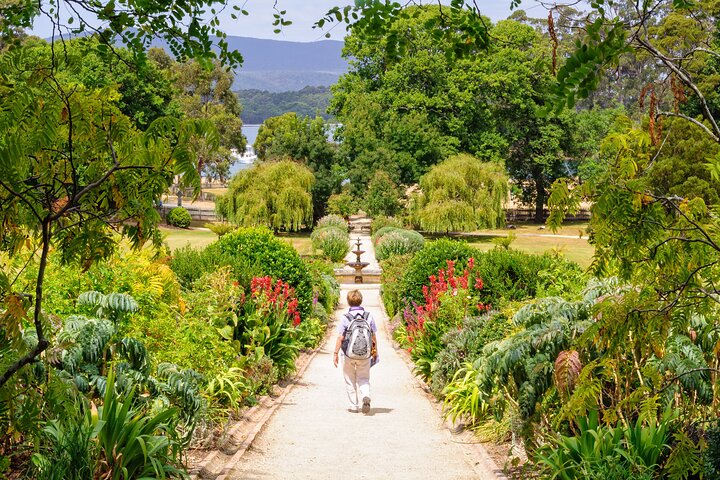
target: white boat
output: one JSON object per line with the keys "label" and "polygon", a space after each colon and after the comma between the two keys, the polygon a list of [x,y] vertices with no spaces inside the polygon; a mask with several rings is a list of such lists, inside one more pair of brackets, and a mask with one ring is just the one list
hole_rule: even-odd
{"label": "white boat", "polygon": [[238,153],[237,150],[232,149],[232,154],[236,162],[242,164],[253,164],[258,158],[254,151],[253,147],[250,145],[246,145],[245,151],[241,154]]}

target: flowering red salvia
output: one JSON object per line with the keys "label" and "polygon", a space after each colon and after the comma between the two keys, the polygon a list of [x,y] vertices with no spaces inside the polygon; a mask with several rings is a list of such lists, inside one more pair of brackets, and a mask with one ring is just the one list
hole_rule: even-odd
{"label": "flowering red salvia", "polygon": [[301,317],[298,308],[298,301],[295,295],[294,289],[288,284],[279,279],[275,283],[269,275],[262,277],[256,277],[251,280],[251,297],[257,302],[257,308],[266,310],[287,316],[295,327],[301,323]]}
{"label": "flowering red salvia", "polygon": [[[422,287],[424,302],[421,306],[414,303],[404,309],[403,314],[408,333],[407,341],[414,345],[422,337],[426,321],[435,320],[444,295],[457,296],[460,290],[468,290],[470,283],[471,273],[475,266],[475,260],[471,257],[467,263],[467,267],[463,270],[462,275],[458,275],[455,268],[456,262],[447,260],[447,268],[439,270],[437,274],[428,276],[429,284]],[[491,306],[481,303],[469,303],[481,313],[489,310]],[[484,285],[481,278],[475,277],[474,290],[481,290]],[[473,298],[468,295],[468,299]]]}

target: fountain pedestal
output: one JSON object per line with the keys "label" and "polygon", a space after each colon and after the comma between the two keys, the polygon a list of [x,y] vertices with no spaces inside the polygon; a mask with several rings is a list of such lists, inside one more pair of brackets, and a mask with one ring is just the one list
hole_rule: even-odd
{"label": "fountain pedestal", "polygon": [[363,284],[362,269],[369,265],[369,262],[361,262],[361,254],[366,252],[360,250],[361,242],[359,236],[356,241],[356,248],[353,252],[356,256],[356,260],[353,262],[347,262],[346,265],[355,269],[355,274],[354,283],[359,284]]}

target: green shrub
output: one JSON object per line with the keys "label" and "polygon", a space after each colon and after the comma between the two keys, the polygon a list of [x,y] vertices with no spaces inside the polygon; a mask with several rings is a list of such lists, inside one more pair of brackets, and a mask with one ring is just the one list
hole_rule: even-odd
{"label": "green shrub", "polygon": [[[539,292],[549,290],[548,284],[564,284],[566,279],[570,279],[572,286],[566,286],[564,293],[577,293],[584,287],[587,280],[580,267],[573,263],[550,254],[536,255],[513,250],[494,249],[475,257],[476,265],[474,272],[477,276],[483,279],[484,285],[480,297],[483,302],[498,306],[506,302],[523,300],[537,297]],[[550,276],[546,274],[552,272]]]}
{"label": "green shrub", "polygon": [[705,431],[706,448],[703,454],[705,478],[720,478],[720,421],[715,420]]}
{"label": "green shrub", "polygon": [[72,408],[67,408],[61,418],[48,421],[36,438],[37,444],[36,453],[32,455],[32,478],[39,480],[81,480],[93,478],[98,455],[97,447],[93,436],[91,419],[89,414],[81,412],[79,405]]}
{"label": "green shrub", "polygon": [[340,289],[339,285],[334,276],[334,269],[332,264],[323,260],[314,260],[310,261],[306,261],[312,279],[314,303],[324,309],[326,316],[334,311],[339,299]]}
{"label": "green shrub", "polygon": [[486,315],[466,318],[460,330],[454,329],[449,330],[443,338],[444,348],[436,357],[436,365],[433,371],[430,386],[433,393],[438,397],[442,397],[442,391],[465,362],[472,362],[481,355],[483,349],[488,342],[502,339],[511,332],[512,324],[505,314],[498,312],[493,312]]}
{"label": "green shrub", "polygon": [[619,424],[613,427],[601,425],[598,420],[598,413],[594,411],[586,418],[577,418],[579,432],[578,436],[559,436],[553,444],[545,447],[539,456],[540,463],[551,477],[563,480],[585,479],[596,480],[634,479],[641,480],[658,478],[660,472],[659,461],[662,453],[666,450],[670,434],[670,416],[666,415],[662,421],[645,426],[640,419],[628,427]]}
{"label": "green shrub", "polygon": [[415,231],[409,230],[396,229],[385,234],[379,237],[376,243],[375,250],[376,260],[383,260],[398,255],[403,255],[416,252],[422,249],[424,242],[422,235]]}
{"label": "green shrub", "polygon": [[369,215],[373,216],[381,214],[388,215],[395,215],[401,208],[400,199],[401,193],[397,186],[387,173],[381,170],[377,170],[368,184],[364,199],[364,203],[365,209]]}
{"label": "green shrub", "polygon": [[371,225],[371,231],[374,236],[381,228],[386,227],[404,228],[402,220],[398,218],[381,215],[373,218]]}
{"label": "green shrub", "polygon": [[204,226],[220,237],[237,229],[235,225],[228,223],[222,222],[217,223],[208,223],[204,224]]}
{"label": "green shrub", "polygon": [[384,236],[389,233],[401,230],[401,228],[392,226],[384,226],[376,231],[376,232],[372,234],[371,238],[374,245],[376,245],[379,240]]}
{"label": "green shrub", "polygon": [[126,478],[163,478],[167,476],[181,476],[184,472],[175,465],[181,465],[178,457],[179,447],[169,434],[169,424],[177,414],[177,410],[164,408],[155,414],[143,415],[131,410],[134,399],[134,390],[123,398],[119,397],[110,386],[114,384],[114,375],[110,373],[102,407],[98,408],[98,419],[92,422],[98,426],[97,435],[100,458],[95,474],[103,478],[121,479]]}
{"label": "green shrub", "polygon": [[322,251],[324,255],[334,262],[338,262],[342,261],[350,250],[348,231],[335,227],[331,226],[330,227],[318,228],[313,231],[311,237],[313,247]]}
{"label": "green shrub", "polygon": [[221,254],[233,256],[233,261],[249,265],[254,276],[267,275],[277,279],[282,279],[294,288],[298,301],[298,309],[304,318],[311,313],[313,291],[311,278],[307,266],[293,247],[275,237],[271,231],[264,227],[252,227],[240,229],[233,233],[225,235],[208,248],[215,252],[215,248]]}
{"label": "green shrub", "polygon": [[413,254],[402,255],[394,256],[382,261],[380,264],[382,268],[381,281],[381,291],[383,303],[388,316],[392,318],[404,308],[405,304],[403,299],[405,294],[405,290],[403,286],[403,278],[408,267],[413,257]]}
{"label": "green shrub", "polygon": [[[402,287],[406,299],[411,302],[422,303],[423,299],[422,287],[428,284],[429,276],[437,274],[439,269],[446,268],[448,260],[456,261],[456,270],[460,271],[466,266],[468,258],[481,256],[481,252],[464,242],[446,239],[441,239],[431,242],[426,242],[422,249],[412,258],[402,281]],[[485,276],[479,276],[485,280]]]}
{"label": "green shrub", "polygon": [[357,211],[356,203],[352,196],[346,192],[331,195],[328,199],[328,204],[327,209],[328,213],[339,215],[343,217],[348,217]]}
{"label": "green shrub", "polygon": [[194,283],[205,274],[214,271],[223,266],[229,266],[233,273],[234,279],[244,286],[249,285],[251,278],[261,274],[261,269],[251,260],[241,256],[236,256],[221,250],[216,244],[212,244],[204,249],[197,249],[187,246],[174,251],[170,263],[171,268],[184,288],[189,290]]}
{"label": "green shrub", "polygon": [[301,349],[312,349],[318,346],[325,334],[328,324],[319,318],[311,317],[304,321],[294,330],[295,340]]}
{"label": "green shrub", "polygon": [[190,214],[185,208],[181,207],[178,207],[171,209],[167,215],[167,219],[166,220],[169,225],[175,226],[181,228],[186,228],[190,226],[192,219]]}
{"label": "green shrub", "polygon": [[332,215],[327,215],[319,219],[316,226],[316,230],[330,227],[334,227],[347,232],[348,228],[348,222],[342,217],[338,215],[330,214]]}

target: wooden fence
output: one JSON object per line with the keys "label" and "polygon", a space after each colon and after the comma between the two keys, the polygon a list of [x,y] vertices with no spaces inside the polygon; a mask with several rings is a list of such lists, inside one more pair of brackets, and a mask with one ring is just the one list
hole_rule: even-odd
{"label": "wooden fence", "polygon": [[[535,221],[535,208],[509,208],[505,209],[506,215],[506,223],[511,224],[519,222]],[[590,209],[581,209],[576,215],[568,216],[564,220],[571,221],[588,221],[590,218]],[[547,219],[549,212],[546,208],[543,211],[543,219]]]}

